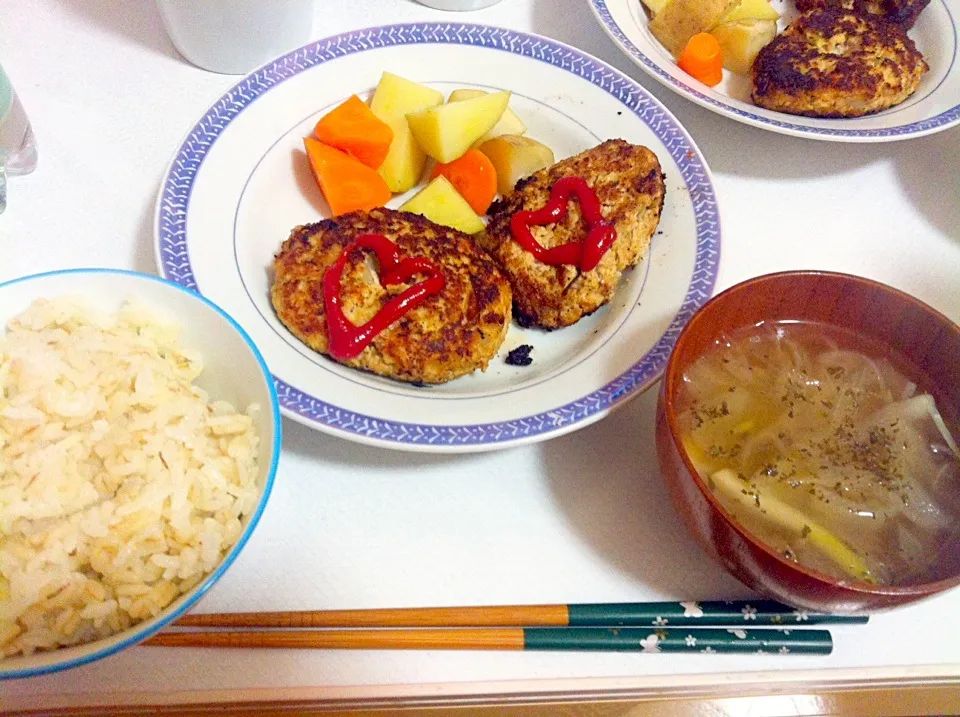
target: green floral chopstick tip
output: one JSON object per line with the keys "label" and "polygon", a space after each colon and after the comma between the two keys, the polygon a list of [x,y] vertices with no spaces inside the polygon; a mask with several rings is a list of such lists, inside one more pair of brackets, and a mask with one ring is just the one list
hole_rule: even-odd
{"label": "green floral chopstick tip", "polygon": [[865,624],[868,620],[867,616],[834,615],[796,609],[775,601],[767,600],[750,601],[698,601],[643,603],[569,604],[569,627],[608,627],[613,626],[636,627],[666,627],[693,626],[702,627],[723,626],[798,626],[832,624]]}
{"label": "green floral chopstick tip", "polygon": [[830,633],[825,630],[768,629],[746,630],[737,628],[717,629],[692,628],[688,629],[602,628],[525,628],[524,633],[524,650],[555,651],[615,651],[653,653],[751,654],[808,655],[830,655],[833,644]]}

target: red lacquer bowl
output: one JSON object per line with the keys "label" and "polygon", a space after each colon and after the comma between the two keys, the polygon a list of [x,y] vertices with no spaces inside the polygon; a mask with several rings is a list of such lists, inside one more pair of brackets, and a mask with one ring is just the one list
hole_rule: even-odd
{"label": "red lacquer bowl", "polygon": [[756,591],[789,604],[810,610],[845,613],[874,611],[912,602],[960,585],[960,538],[940,554],[946,556],[935,568],[928,581],[917,584],[890,586],[839,580],[791,562],[747,532],[726,511],[698,475],[681,445],[676,408],[684,370],[711,347],[719,335],[762,322],[794,320],[821,322],[850,330],[880,343],[918,370],[925,390],[931,391],[949,426],[956,426],[960,401],[960,328],[946,317],[911,296],[877,282],[855,276],[817,271],[798,271],[761,276],[737,285],[714,297],[696,313],[679,336],[664,375],[658,403],[656,437],[660,467],[677,510],[703,548],[735,576]]}

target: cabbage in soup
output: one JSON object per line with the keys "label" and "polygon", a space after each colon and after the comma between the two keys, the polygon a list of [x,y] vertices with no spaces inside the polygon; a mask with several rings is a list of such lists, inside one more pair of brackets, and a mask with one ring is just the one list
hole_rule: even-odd
{"label": "cabbage in soup", "polygon": [[699,473],[723,505],[748,530],[792,561],[839,579],[893,585],[929,579],[937,559],[960,524],[960,460],[956,443],[931,398],[879,351],[862,353],[863,341],[852,334],[816,323],[784,323],[755,327],[726,337],[685,372],[678,411],[684,445]]}

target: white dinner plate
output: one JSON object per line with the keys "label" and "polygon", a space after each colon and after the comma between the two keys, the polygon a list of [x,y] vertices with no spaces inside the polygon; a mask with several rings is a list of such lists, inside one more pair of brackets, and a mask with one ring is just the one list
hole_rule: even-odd
{"label": "white dinner plate", "polygon": [[[493,27],[444,23],[401,25],[366,29],[318,41],[274,61],[239,82],[202,116],[177,150],[161,189],[156,216],[156,256],[163,275],[208,297],[235,318],[259,346],[275,378],[281,406],[286,415],[309,426],[355,441],[407,450],[463,452],[497,448],[551,438],[589,424],[655,382],[684,323],[714,291],[720,248],[719,214],[709,171],[697,146],[672,115],[637,83],[600,61],[550,39]],[[414,387],[342,366],[302,345],[276,318],[269,297],[273,257],[293,227],[322,219],[329,213],[310,173],[301,143],[320,116],[353,93],[368,97],[385,69],[448,92],[459,87],[512,90],[511,107],[528,126],[528,135],[549,145],[559,159],[617,137],[648,146],[660,157],[668,187],[661,223],[646,260],[625,275],[611,303],[572,327],[548,333],[511,326],[503,347],[487,369],[436,387]],[[514,367],[503,362],[508,351],[523,344],[533,345],[531,367]]]}
{"label": "white dinner plate", "polygon": [[[648,29],[648,18],[640,0],[590,0],[591,6],[601,25],[623,52],[645,71],[672,90],[715,112],[748,124],[781,133],[823,140],[854,142],[878,142],[908,139],[938,132],[960,123],[960,74],[957,70],[958,54],[958,21],[960,17],[960,0],[932,0],[909,33],[930,67],[915,94],[903,103],[886,111],[860,118],[821,119],[790,115],[757,107],[750,100],[751,82],[749,77],[725,71],[723,81],[711,89],[680,70],[670,52],[655,39]],[[781,15],[780,30],[797,16],[793,0],[771,0]]]}

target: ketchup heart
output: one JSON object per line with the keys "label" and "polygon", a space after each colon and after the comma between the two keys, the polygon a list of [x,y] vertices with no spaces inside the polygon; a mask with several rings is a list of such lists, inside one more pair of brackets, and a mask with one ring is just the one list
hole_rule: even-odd
{"label": "ketchup heart", "polygon": [[[595,268],[617,237],[617,229],[603,218],[598,196],[581,177],[564,177],[553,185],[548,203],[541,209],[534,211],[520,211],[512,216],[510,226],[514,240],[541,262],[550,265],[573,264],[585,272]],[[555,223],[563,219],[568,214],[568,200],[574,194],[580,203],[582,216],[588,227],[588,234],[581,242],[571,242],[548,249],[542,246],[533,236],[530,227]]]}
{"label": "ketchup heart", "polygon": [[[327,320],[328,350],[333,358],[342,360],[356,357],[371,343],[374,338],[405,314],[442,290],[445,284],[444,276],[436,266],[425,257],[407,258],[402,256],[397,245],[381,234],[365,234],[357,237],[355,241],[344,249],[338,259],[326,272],[323,279],[324,306]],[[361,249],[373,250],[379,262],[379,279],[383,286],[404,283],[417,274],[421,274],[427,277],[388,301],[373,318],[361,326],[353,325],[344,314],[341,302],[341,281],[347,261],[354,252]]]}

